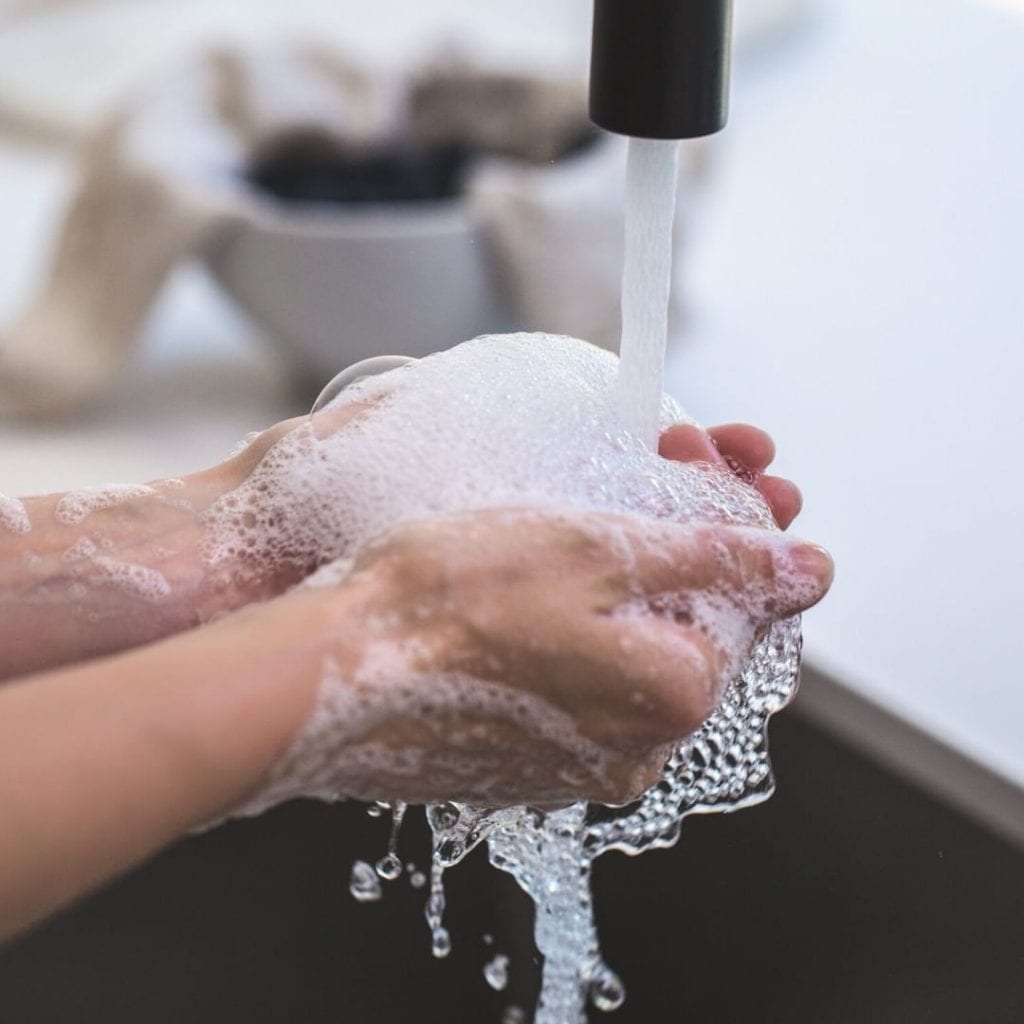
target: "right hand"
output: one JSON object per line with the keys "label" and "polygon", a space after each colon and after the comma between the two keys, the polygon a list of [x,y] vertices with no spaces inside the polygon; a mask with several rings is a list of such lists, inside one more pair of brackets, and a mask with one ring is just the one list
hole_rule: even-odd
{"label": "right hand", "polygon": [[[307,732],[274,781],[283,794],[429,802],[452,799],[491,807],[521,803],[549,805],[585,798],[608,803],[627,803],[657,779],[670,745],[694,731],[713,709],[727,684],[742,667],[760,630],[819,601],[832,581],[832,562],[824,550],[769,531],[707,524],[682,525],[623,516],[510,508],[450,516],[403,526],[362,550],[340,588],[310,586],[294,593],[301,601],[330,603],[344,594],[341,616],[327,615],[347,639],[322,638],[335,680],[333,711]],[[319,766],[316,777],[287,779],[312,760]]]}

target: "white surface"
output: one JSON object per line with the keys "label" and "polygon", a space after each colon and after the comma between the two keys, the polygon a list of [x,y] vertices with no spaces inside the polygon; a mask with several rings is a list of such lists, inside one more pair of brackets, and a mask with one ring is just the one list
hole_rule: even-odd
{"label": "white surface", "polygon": [[[584,75],[589,57],[591,0],[287,0],[82,0],[9,23],[0,34],[0,108],[56,134],[78,135],[87,130],[120,94],[179,56],[209,43],[257,45],[271,41],[313,39],[374,61],[396,64],[421,57],[443,46],[521,67],[526,63]],[[740,46],[768,41],[817,0],[740,0],[735,17],[735,35]]]}
{"label": "white surface", "polygon": [[370,60],[398,63],[445,45],[519,64],[529,61],[542,66],[585,68],[589,41],[590,0],[371,0],[98,0],[74,4],[11,24],[0,35],[0,104],[53,130],[77,135],[89,126],[126,89],[199,46],[219,43],[257,45],[293,39],[343,47],[344,51]]}
{"label": "white surface", "polygon": [[[72,488],[105,481],[128,482],[176,475],[220,461],[245,434],[300,411],[283,386],[279,365],[199,273],[185,269],[175,277],[154,314],[139,353],[121,385],[102,408],[70,424],[44,428],[0,423],[0,492],[23,495]],[[0,324],[11,317],[38,281],[71,181],[69,169],[57,158],[44,152],[18,148],[0,140]]]}
{"label": "white surface", "polygon": [[829,674],[1012,780],[1024,785],[1024,671],[1019,643],[1024,567],[1024,478],[1018,458],[1024,436],[1021,394],[1024,350],[1024,21],[952,0],[841,0],[830,17],[781,64],[737,82],[732,124],[688,292],[699,297],[690,344],[670,362],[669,385],[701,420],[747,419],[770,428],[779,443],[781,469],[802,483],[808,506],[796,530],[831,547],[839,565],[834,591],[806,620],[807,656]]}
{"label": "white surface", "polygon": [[[690,340],[670,357],[669,385],[706,421],[742,418],[765,424],[779,439],[780,470],[799,478],[809,505],[797,529],[833,548],[840,568],[833,596],[807,617],[808,655],[853,691],[864,694],[1024,786],[1024,689],[1017,654],[1024,548],[1024,486],[1017,453],[1023,434],[1019,381],[1024,372],[1024,134],[1024,21],[955,0],[836,0],[833,16],[790,46],[789,61],[748,67],[736,80],[733,115],[711,207],[703,218],[687,291],[695,300]],[[0,428],[0,491],[20,493],[180,473],[220,458],[244,433],[291,410],[276,381],[274,365],[199,278],[186,274],[171,288],[148,333],[145,354],[110,407],[70,431]],[[66,170],[46,157],[0,144],[0,320],[12,311],[42,265],[41,239],[57,214],[52,205],[67,187]]]}

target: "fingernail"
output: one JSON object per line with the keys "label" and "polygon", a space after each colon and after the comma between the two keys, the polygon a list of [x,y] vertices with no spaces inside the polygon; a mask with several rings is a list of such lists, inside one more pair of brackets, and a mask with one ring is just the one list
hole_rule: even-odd
{"label": "fingernail", "polygon": [[826,585],[830,584],[834,575],[834,563],[829,553],[823,548],[818,545],[800,542],[790,549],[790,557],[796,570],[805,575],[814,577]]}

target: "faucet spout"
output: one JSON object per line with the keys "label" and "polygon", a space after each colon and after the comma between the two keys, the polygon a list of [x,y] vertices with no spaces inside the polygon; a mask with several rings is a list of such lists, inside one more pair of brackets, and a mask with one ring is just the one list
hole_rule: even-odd
{"label": "faucet spout", "polygon": [[732,0],[595,0],[590,85],[590,117],[599,127],[627,136],[667,139],[695,138],[715,133],[725,126],[728,109]]}

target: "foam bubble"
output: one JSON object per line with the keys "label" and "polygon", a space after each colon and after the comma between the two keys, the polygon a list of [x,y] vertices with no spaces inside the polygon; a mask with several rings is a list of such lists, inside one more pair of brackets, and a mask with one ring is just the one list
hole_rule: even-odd
{"label": "foam bubble", "polygon": [[62,560],[72,564],[76,581],[71,592],[73,597],[83,597],[85,593],[83,583],[102,586],[112,586],[131,596],[153,603],[161,601],[170,595],[172,589],[166,578],[157,570],[143,565],[120,561],[110,556],[100,553],[100,549],[91,537],[83,535],[62,553]]}
{"label": "foam bubble", "polygon": [[135,498],[154,495],[158,493],[150,486],[137,484],[110,484],[96,487],[83,488],[66,494],[60,499],[55,510],[55,519],[65,525],[78,525],[94,512],[119,506]]}
{"label": "foam bubble", "polygon": [[21,535],[30,532],[32,528],[30,519],[24,503],[18,499],[0,494],[0,527],[10,532]]}
{"label": "foam bubble", "polygon": [[92,582],[115,586],[124,593],[151,603],[159,602],[170,596],[172,589],[166,578],[159,571],[143,565],[119,561],[106,556],[97,556],[91,559],[91,563],[95,570],[91,576]]}
{"label": "foam bubble", "polygon": [[[406,794],[422,793],[421,803],[432,798],[442,784],[452,785],[452,776],[462,776],[453,797],[469,803],[489,804],[508,773],[508,750],[494,749],[490,759],[481,751],[481,738],[470,729],[461,734],[448,728],[451,717],[457,714],[510,722],[531,741],[530,751],[539,743],[569,753],[569,759],[600,779],[607,771],[608,752],[579,732],[573,718],[540,698],[503,685],[453,673],[427,676],[408,667],[416,659],[409,649],[383,646],[387,649],[372,653],[355,676],[344,675],[330,658],[325,665],[324,679],[314,713],[255,799],[235,813],[256,814],[283,801],[306,795],[330,802],[351,797],[371,799],[379,794],[380,778],[386,777]],[[417,743],[406,738],[398,748],[374,739],[376,729],[396,717],[422,722],[423,735]],[[570,798],[579,789],[580,778],[561,783],[537,779],[552,788],[551,799]],[[523,760],[522,771],[537,770],[528,758]],[[460,759],[460,746],[467,751]]]}
{"label": "foam bubble", "polygon": [[[609,391],[618,364],[614,356],[585,342],[541,333],[482,337],[397,370],[352,385],[322,413],[275,445],[243,486],[216,503],[206,514],[205,556],[213,563],[233,561],[242,553],[260,571],[286,563],[306,567],[349,555],[371,538],[399,524],[457,510],[538,505],[652,516],[680,521],[696,518],[770,526],[770,516],[759,496],[727,474],[663,460],[622,427]],[[331,412],[355,403],[371,404],[349,428],[333,433],[325,431]],[[661,428],[687,419],[670,398],[662,405]]]}
{"label": "foam bubble", "polygon": [[486,982],[493,990],[500,991],[506,988],[508,983],[509,959],[507,955],[497,953],[485,966],[483,971]]}

